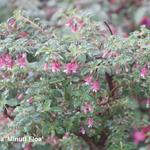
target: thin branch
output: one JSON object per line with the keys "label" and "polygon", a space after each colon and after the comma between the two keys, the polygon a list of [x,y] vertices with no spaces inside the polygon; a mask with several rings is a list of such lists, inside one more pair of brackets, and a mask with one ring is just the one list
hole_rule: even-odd
{"label": "thin branch", "polygon": [[109,25],[105,20],[104,23],[108,29],[111,35],[115,35],[114,34]]}

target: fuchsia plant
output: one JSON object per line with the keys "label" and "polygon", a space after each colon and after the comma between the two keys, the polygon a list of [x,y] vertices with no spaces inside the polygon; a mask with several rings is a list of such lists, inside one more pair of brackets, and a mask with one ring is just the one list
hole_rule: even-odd
{"label": "fuchsia plant", "polygon": [[[13,130],[13,137],[19,137],[28,136],[42,137],[42,142],[34,142],[28,141],[23,150],[30,150],[42,146],[44,150],[52,148],[66,150],[66,149],[81,150],[117,150],[121,149],[130,150],[139,147],[142,142],[146,148],[148,146],[149,138],[149,110],[145,102],[150,96],[150,84],[149,62],[150,50],[149,45],[150,31],[143,26],[139,31],[134,32],[128,37],[114,36],[108,23],[103,24],[106,30],[102,30],[99,22],[88,16],[81,16],[77,13],[60,18],[60,22],[64,25],[60,28],[43,28],[28,18],[24,13],[21,12],[16,14],[14,18],[9,19],[8,22],[1,25],[0,32],[7,32],[4,37],[0,39],[0,87],[1,111],[0,124],[3,119],[6,124],[1,131],[0,136],[4,136],[8,134]],[[65,27],[66,21],[68,26]],[[130,131],[134,131],[132,135]]]}

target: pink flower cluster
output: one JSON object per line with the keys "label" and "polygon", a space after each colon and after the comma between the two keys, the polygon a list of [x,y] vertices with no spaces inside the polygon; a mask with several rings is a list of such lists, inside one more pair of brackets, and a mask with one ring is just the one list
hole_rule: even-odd
{"label": "pink flower cluster", "polygon": [[148,76],[149,72],[148,68],[146,67],[142,67],[144,68],[141,68],[140,72],[140,76],[144,78],[147,76]]}
{"label": "pink flower cluster", "polygon": [[73,17],[67,21],[66,26],[70,27],[72,32],[77,32],[81,30],[84,25],[84,24],[83,20],[82,20],[77,17]]}
{"label": "pink flower cluster", "polygon": [[[65,72],[67,74],[71,74],[76,73],[79,68],[79,64],[74,60],[72,60],[72,61],[64,65],[64,69],[63,72]],[[60,72],[62,68],[62,64],[59,62],[61,61],[55,60],[53,61],[52,61],[50,65],[51,69],[51,70],[53,73]],[[44,65],[44,70],[47,71],[49,70],[49,65],[50,64],[46,63]]]}
{"label": "pink flower cluster", "polygon": [[87,102],[85,102],[81,109],[82,110],[84,114],[86,114],[90,112],[93,112],[93,107],[91,103]]}
{"label": "pink flower cluster", "polygon": [[84,79],[84,81],[86,85],[90,85],[91,88],[93,92],[98,92],[100,89],[100,84],[98,80],[94,81],[93,80],[93,76],[91,75],[87,75]]}
{"label": "pink flower cluster", "polygon": [[139,130],[136,130],[133,134],[134,143],[137,145],[138,144],[141,142],[143,142],[148,138],[150,138],[149,134],[150,132],[150,125],[143,127],[142,128],[139,132]]}
{"label": "pink flower cluster", "polygon": [[26,65],[26,61],[27,63],[26,58],[26,54],[25,53],[18,55],[17,60],[14,60],[12,56],[8,53],[3,53],[5,54],[1,54],[0,57],[0,69],[7,67],[7,68],[12,69],[15,64],[21,67],[25,67]]}

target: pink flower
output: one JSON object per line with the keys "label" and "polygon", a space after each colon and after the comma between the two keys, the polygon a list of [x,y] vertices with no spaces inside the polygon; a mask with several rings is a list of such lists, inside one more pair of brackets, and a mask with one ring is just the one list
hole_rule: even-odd
{"label": "pink flower", "polygon": [[29,35],[29,33],[24,31],[22,32],[20,32],[17,38],[23,38]]}
{"label": "pink flower", "polygon": [[93,126],[94,122],[93,118],[91,117],[90,116],[87,120],[87,123],[89,128]]}
{"label": "pink flower", "polygon": [[9,18],[7,21],[7,25],[9,29],[12,29],[17,27],[17,23],[16,19],[12,17],[13,18]]}
{"label": "pink flower", "polygon": [[91,89],[94,91],[92,92],[96,92],[100,90],[100,84],[98,80],[91,83]]}
{"label": "pink flower", "polygon": [[68,138],[70,133],[68,132],[66,132],[63,137],[63,139],[67,139]]}
{"label": "pink flower", "polygon": [[33,97],[31,97],[26,101],[30,104],[34,103],[33,102]]}
{"label": "pink flower", "polygon": [[44,66],[44,71],[48,71],[48,63],[45,63]]}
{"label": "pink flower", "polygon": [[85,104],[81,107],[83,108],[81,108],[85,115],[86,114],[89,112],[93,112],[93,105],[92,107],[91,103],[89,103],[85,102]]}
{"label": "pink flower", "polygon": [[23,93],[21,93],[17,95],[17,99],[20,100],[22,100],[24,96]]}
{"label": "pink flower", "polygon": [[48,137],[46,141],[48,143],[54,146],[58,144],[59,142],[59,138],[56,136],[52,136],[52,135]]}
{"label": "pink flower", "polygon": [[26,53],[24,53],[18,56],[18,60],[16,61],[18,61],[18,65],[21,67],[25,67],[26,65]]}
{"label": "pink flower", "polygon": [[134,140],[134,142],[136,145],[145,140],[145,136],[144,132],[140,131],[135,131],[133,136]]}
{"label": "pink flower", "polygon": [[150,99],[147,99],[146,102],[146,108],[149,108],[150,106]]}
{"label": "pink flower", "polygon": [[140,72],[140,76],[144,78],[145,77],[148,75],[148,69],[145,67],[143,67]]}
{"label": "pink flower", "polygon": [[84,24],[83,20],[80,19],[76,17],[73,17],[67,21],[66,25],[70,27],[72,32],[77,32],[81,30],[81,29],[84,25]]}
{"label": "pink flower", "polygon": [[72,61],[72,62],[66,64],[65,67],[64,71],[67,75],[68,74],[76,73],[78,68],[79,68],[79,66],[76,61]]}
{"label": "pink flower", "polygon": [[3,60],[5,65],[9,68],[12,68],[14,64],[13,58],[12,57],[9,53],[5,53],[3,56]]}
{"label": "pink flower", "polygon": [[90,85],[93,79],[93,76],[91,75],[89,75],[85,77],[84,80],[86,85]]}
{"label": "pink flower", "polygon": [[146,16],[144,16],[140,23],[141,25],[145,25],[146,27],[150,27],[150,17]]}
{"label": "pink flower", "polygon": [[85,134],[85,130],[84,127],[80,127],[80,133],[84,135]]}
{"label": "pink flower", "polygon": [[56,60],[52,62],[51,65],[51,69],[53,73],[58,72],[60,71],[61,67],[61,63],[57,60]]}

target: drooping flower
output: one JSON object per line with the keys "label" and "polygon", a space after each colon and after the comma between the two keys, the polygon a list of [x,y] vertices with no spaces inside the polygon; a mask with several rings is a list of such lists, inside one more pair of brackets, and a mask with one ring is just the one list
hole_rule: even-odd
{"label": "drooping flower", "polygon": [[92,75],[87,75],[84,79],[86,85],[90,85],[92,83],[93,77]]}
{"label": "drooping flower", "polygon": [[51,69],[53,73],[58,72],[59,72],[61,68],[61,64],[58,60],[54,60],[51,64]]}
{"label": "drooping flower", "polygon": [[51,135],[50,137],[49,135],[46,141],[46,142],[54,146],[58,144],[59,142],[59,138],[57,136]]}
{"label": "drooping flower", "polygon": [[136,145],[145,140],[145,136],[144,132],[140,131],[135,131],[133,136],[134,140],[134,142]]}
{"label": "drooping flower", "polygon": [[150,125],[148,125],[143,127],[142,126],[141,132],[142,132],[146,135],[148,135],[145,137],[149,137],[148,133],[150,133]]}
{"label": "drooping flower", "polygon": [[73,17],[67,21],[66,25],[70,27],[72,32],[77,32],[81,30],[84,25],[84,24],[83,20],[82,20],[77,17]]}
{"label": "drooping flower", "polygon": [[93,126],[94,122],[93,118],[91,117],[90,116],[87,120],[87,124],[89,128]]}
{"label": "drooping flower", "polygon": [[66,132],[63,137],[63,139],[67,139],[68,138],[70,133],[68,132]]}
{"label": "drooping flower", "polygon": [[22,32],[20,32],[17,37],[18,38],[23,38],[29,35],[29,33],[24,31]]}
{"label": "drooping flower", "polygon": [[85,133],[85,128],[84,127],[80,127],[80,133],[84,135]]}
{"label": "drooping flower", "polygon": [[148,68],[147,67],[143,67],[140,71],[140,76],[144,78],[148,75]]}
{"label": "drooping flower", "polygon": [[85,102],[81,109],[85,115],[86,114],[89,112],[93,112],[93,107],[91,103],[89,103]]}
{"label": "drooping flower", "polygon": [[22,100],[24,96],[23,93],[21,93],[17,95],[17,99],[21,101]]}
{"label": "drooping flower", "polygon": [[17,22],[15,18],[12,17],[7,20],[7,25],[9,29],[13,29],[17,27]]}
{"label": "drooping flower", "polygon": [[14,64],[14,61],[12,57],[9,53],[5,53],[3,56],[3,60],[6,67],[7,66],[8,68],[12,68]]}
{"label": "drooping flower", "polygon": [[91,83],[91,88],[93,92],[98,92],[100,89],[100,84],[98,80],[95,81]]}
{"label": "drooping flower", "polygon": [[27,99],[27,102],[30,104],[34,103],[33,102],[33,97],[29,97],[31,98]]}
{"label": "drooping flower", "polygon": [[146,108],[150,108],[150,99],[147,99],[146,102]]}
{"label": "drooping flower", "polygon": [[71,61],[71,62],[66,64],[65,67],[64,72],[67,74],[71,74],[76,73],[78,68],[79,68],[79,64],[75,61]]}
{"label": "drooping flower", "polygon": [[26,59],[26,53],[22,53],[24,54],[19,55],[17,61],[18,61],[18,65],[21,67],[25,67],[26,65],[27,60]]}
{"label": "drooping flower", "polygon": [[141,25],[145,25],[146,27],[150,27],[150,17],[146,16],[144,16],[140,23]]}
{"label": "drooping flower", "polygon": [[44,71],[48,71],[48,63],[44,63]]}

